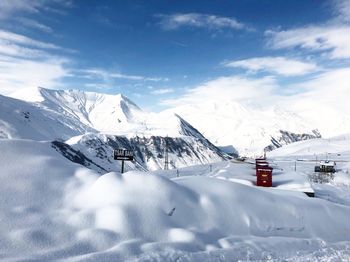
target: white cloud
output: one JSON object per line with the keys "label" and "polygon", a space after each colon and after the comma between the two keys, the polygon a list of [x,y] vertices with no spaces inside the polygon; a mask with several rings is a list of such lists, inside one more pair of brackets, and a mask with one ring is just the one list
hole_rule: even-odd
{"label": "white cloud", "polygon": [[67,61],[53,58],[42,61],[36,61],[19,58],[12,58],[4,57],[0,56],[0,93],[7,95],[19,89],[26,88],[32,88],[40,86],[51,88],[57,87],[60,83],[60,79],[66,76],[69,72],[66,70],[64,64]]}
{"label": "white cloud", "polygon": [[66,8],[72,6],[72,1],[70,0],[32,0],[0,0],[0,19],[6,19],[10,17],[19,13],[39,13],[42,11],[53,11],[51,12],[59,11],[60,8]]}
{"label": "white cloud", "polygon": [[6,26],[7,24],[12,26],[19,27],[27,29],[34,29],[39,30],[46,33],[53,33],[54,31],[51,27],[38,21],[39,17],[49,15],[53,13],[57,14],[64,15],[67,8],[71,8],[73,5],[73,0],[0,0],[0,22]]}
{"label": "white cloud", "polygon": [[257,100],[261,98],[268,100],[272,98],[268,96],[273,93],[278,86],[274,77],[266,77],[258,79],[252,79],[239,76],[233,76],[229,77],[221,77],[207,82],[199,86],[188,90],[181,98],[173,99],[163,100],[161,105],[176,106],[187,104],[192,104],[215,101],[244,101]]}
{"label": "white cloud", "polygon": [[242,29],[247,28],[243,23],[239,22],[234,18],[218,16],[214,15],[207,14],[191,13],[178,13],[180,14],[164,15],[157,15],[161,20],[160,25],[166,30],[173,30],[183,26],[199,27],[213,29],[229,28],[230,29]]}
{"label": "white cloud", "polygon": [[0,93],[7,95],[14,92],[19,89],[26,88],[31,88],[41,86],[52,88],[58,87],[62,78],[69,75],[69,73],[65,66],[69,61],[67,58],[52,54],[52,51],[66,50],[51,43],[47,43],[36,40],[23,35],[13,33],[6,31],[0,30]]}
{"label": "white cloud", "polygon": [[350,21],[350,1],[348,0],[335,0],[335,11],[337,15],[337,18],[344,21]]}
{"label": "white cloud", "polygon": [[133,93],[132,95],[137,98],[142,98],[143,96],[143,94],[137,93]]}
{"label": "white cloud", "polygon": [[258,58],[253,58],[242,60],[226,62],[224,65],[228,67],[237,67],[246,69],[254,72],[257,71],[265,71],[275,73],[286,76],[290,76],[303,75],[315,71],[317,68],[316,64],[312,63],[308,63],[293,59],[289,59],[284,57],[260,57]]}
{"label": "white cloud", "polygon": [[0,43],[6,44],[10,46],[11,45],[20,45],[33,47],[43,49],[57,49],[55,50],[62,49],[62,48],[58,46],[53,44],[35,40],[26,36],[7,31],[1,30],[0,31]]}
{"label": "white cloud", "polygon": [[265,35],[271,38],[268,42],[271,48],[278,49],[298,47],[303,49],[307,49],[315,51],[329,51],[331,58],[350,58],[350,26],[330,25],[332,26],[311,26],[281,31],[267,31]]}
{"label": "white cloud", "polygon": [[304,90],[304,92],[285,98],[283,105],[293,111],[304,117],[312,124],[321,130],[321,133],[325,136],[333,136],[342,133],[350,132],[350,108],[349,104],[350,84],[350,67],[337,69],[325,72],[309,80],[294,86],[294,88]]}
{"label": "white cloud", "polygon": [[162,89],[157,89],[152,91],[151,94],[160,95],[172,93],[174,92],[174,89],[170,88],[164,88]]}
{"label": "white cloud", "polygon": [[[276,106],[280,108],[285,109],[298,115],[314,128],[318,128],[324,136],[332,136],[341,133],[350,132],[350,108],[349,104],[350,84],[350,67],[345,68],[334,69],[327,71],[322,71],[308,80],[303,80],[296,84],[292,84],[288,86],[281,86],[275,79],[270,77],[256,78],[248,78],[244,76],[220,77],[188,90],[184,95],[176,99],[166,100],[161,101],[161,105],[173,107],[179,107],[191,105],[196,106],[205,103],[212,106],[216,104],[231,104],[237,102],[249,108],[257,109],[262,108],[268,109]],[[294,90],[295,92],[291,94],[284,95],[286,89]]]}
{"label": "white cloud", "polygon": [[94,68],[92,69],[86,69],[77,71],[78,73],[82,73],[83,77],[90,78],[96,78],[96,77],[107,80],[110,79],[121,79],[137,81],[150,81],[157,82],[162,81],[166,81],[170,80],[168,78],[154,77],[149,77],[137,75],[131,75],[108,71],[103,69]]}
{"label": "white cloud", "polygon": [[33,13],[37,13],[39,12],[39,8],[41,4],[40,1],[32,0],[33,1],[19,0],[4,0],[0,1],[0,18],[6,18],[14,13],[21,11],[26,12]]}
{"label": "white cloud", "polygon": [[52,28],[37,21],[36,20],[22,17],[18,18],[18,20],[21,24],[27,27],[29,27],[40,30],[41,31],[48,33],[52,33],[53,31],[53,29]]}
{"label": "white cloud", "polygon": [[47,53],[41,50],[34,49],[16,45],[14,44],[4,43],[0,38],[0,54],[16,57],[33,58],[42,57],[46,56]]}
{"label": "white cloud", "polygon": [[268,45],[273,49],[296,48],[300,48],[305,50],[326,52],[331,59],[341,59],[350,58],[350,23],[350,0],[333,0],[332,3],[335,16],[331,19],[322,24],[312,25],[284,30],[268,30],[264,33],[268,38]]}
{"label": "white cloud", "polygon": [[110,89],[114,86],[108,84],[102,83],[87,83],[83,85],[86,86],[84,87],[95,89],[102,89],[107,90],[105,89]]}

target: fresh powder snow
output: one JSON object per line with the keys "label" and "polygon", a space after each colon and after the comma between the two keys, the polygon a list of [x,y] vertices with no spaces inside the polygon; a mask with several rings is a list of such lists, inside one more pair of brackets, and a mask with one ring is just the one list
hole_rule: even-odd
{"label": "fresh powder snow", "polygon": [[[2,168],[1,182],[1,258],[9,260],[29,260],[44,261],[62,259],[77,261],[123,260],[142,261],[159,261],[179,259],[183,261],[211,261],[220,258],[226,260],[262,260],[292,258],[296,260],[344,258],[350,255],[348,251],[350,246],[348,219],[350,212],[350,199],[344,190],[350,185],[349,164],[341,165],[340,179],[316,188],[316,198],[309,198],[302,192],[288,185],[292,179],[303,188],[312,186],[304,176],[309,172],[308,166],[299,165],[296,173],[292,173],[292,165],[285,165],[274,177],[275,188],[261,188],[254,185],[254,168],[250,162],[220,162],[216,164],[195,166],[177,170],[149,172],[132,171],[122,174],[113,172],[102,175],[71,162],[55,151],[49,143],[26,140],[1,140],[0,164]],[[279,159],[274,164],[280,166]],[[330,192],[327,200],[325,192]]]}

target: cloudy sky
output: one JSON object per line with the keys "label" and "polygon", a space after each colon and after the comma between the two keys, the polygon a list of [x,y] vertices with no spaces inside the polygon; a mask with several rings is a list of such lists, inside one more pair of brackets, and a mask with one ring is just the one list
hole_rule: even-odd
{"label": "cloudy sky", "polygon": [[57,89],[77,89],[114,94],[123,93],[142,107],[155,111],[185,103],[199,102],[205,99],[231,99],[242,100],[262,98],[284,100],[311,97],[323,100],[327,92],[327,100],[344,101],[340,106],[347,106],[346,95],[350,98],[350,0],[281,0],[163,1],[146,0],[142,1],[95,0],[0,0],[0,94],[8,95],[20,89],[39,86]]}

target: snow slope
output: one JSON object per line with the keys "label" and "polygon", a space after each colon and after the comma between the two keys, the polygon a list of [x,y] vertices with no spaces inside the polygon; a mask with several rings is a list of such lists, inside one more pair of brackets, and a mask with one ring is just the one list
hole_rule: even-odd
{"label": "snow slope", "polygon": [[[29,100],[29,102],[3,97],[2,110],[0,117],[2,125],[0,125],[1,137],[8,138],[25,138],[37,140],[56,140],[54,144],[56,149],[73,162],[80,163],[101,173],[120,170],[120,163],[113,159],[113,150],[117,148],[127,148],[136,154],[134,163],[126,163],[127,169],[154,170],[163,168],[165,163],[165,148],[168,147],[169,159],[169,167],[172,168],[220,161],[225,158],[222,152],[212,144],[197,130],[179,116],[170,112],[156,113],[145,113],[127,98],[121,95],[109,95],[73,90],[52,90],[41,88],[24,92],[18,92],[15,96]],[[65,124],[70,130],[65,130],[60,126]],[[62,144],[63,140],[68,140],[66,144]],[[17,112],[16,116],[12,111]]]}
{"label": "snow slope", "polygon": [[116,130],[118,130],[119,126],[133,121],[142,112],[140,108],[126,97],[120,94],[116,95],[109,95],[90,92],[86,92],[75,90],[53,90],[41,88],[37,88],[40,95],[40,105],[44,107],[76,119],[84,124],[102,132],[106,132]]}
{"label": "snow slope", "polygon": [[[194,165],[211,163],[224,160],[226,156],[217,148],[193,129],[186,125],[184,126],[185,132],[192,131],[188,135],[179,137],[172,137],[152,136],[148,137],[142,136],[119,136],[99,134],[88,134],[72,138],[66,142],[69,146],[83,154],[99,166],[103,167],[104,170],[120,172],[120,161],[113,160],[113,150],[117,148],[125,148],[134,152],[134,162],[125,162],[126,170],[154,170],[163,169],[165,164],[165,150],[167,151],[169,164],[170,169]],[[100,168],[97,169],[92,166],[95,170],[100,170]]]}
{"label": "snow slope", "polygon": [[64,208],[63,197],[67,186],[76,173],[76,175],[88,174],[90,171],[78,165],[72,163],[61,156],[52,148],[48,142],[38,142],[27,140],[17,140],[0,140],[1,149],[0,154],[0,163],[1,169],[0,176],[1,180],[0,217],[0,259],[4,260],[12,257],[21,256],[28,257],[34,253],[41,252],[57,247],[64,247],[74,235],[74,231],[66,222],[64,215]]}
{"label": "snow slope", "polygon": [[350,134],[345,134],[325,139],[320,138],[311,140],[297,142],[281,148],[275,150],[268,153],[268,156],[272,158],[285,158],[304,159],[319,160],[323,159],[324,160],[329,159],[337,161],[341,161],[349,158],[350,154]]}
{"label": "snow slope", "polygon": [[214,166],[211,172],[201,173],[200,166],[187,169],[192,175],[171,179],[165,177],[167,173],[157,175],[153,173],[131,171],[122,175],[113,172],[102,176],[90,170],[68,161],[55,151],[48,142],[41,142],[21,140],[0,140],[1,191],[0,208],[1,223],[0,230],[0,259],[14,261],[23,260],[46,261],[60,259],[74,261],[122,261],[126,260],[139,261],[179,261],[248,260],[259,260],[289,258],[312,259],[346,259],[350,257],[350,230],[348,226],[350,207],[322,199],[311,199],[302,193],[276,189],[260,188],[226,179],[220,179],[214,174],[225,173],[227,178],[230,172],[233,179],[241,169],[227,169],[222,165]]}
{"label": "snow slope", "polygon": [[[86,92],[75,90],[53,90],[38,87],[40,88],[26,90],[28,89],[20,90],[11,96],[27,101],[29,103],[5,97],[1,97],[8,110],[18,110],[23,104],[27,104],[33,108],[45,118],[50,113],[60,117],[58,119],[68,123],[75,123],[75,134],[83,134],[89,132],[129,136],[144,136],[149,137],[154,136],[171,137],[194,136],[203,138],[203,136],[187,122],[178,115],[171,112],[151,113],[142,111],[137,105],[121,94],[114,95],[110,95],[91,92]],[[11,101],[18,101],[22,104],[11,103]],[[44,126],[38,125],[37,129],[45,128]],[[32,139],[38,139],[35,135]]]}
{"label": "snow slope", "polygon": [[80,134],[86,131],[92,131],[95,130],[71,118],[68,118],[58,112],[39,107],[32,103],[23,101],[0,95],[0,138],[19,138],[40,140],[66,139]]}
{"label": "snow slope", "polygon": [[54,112],[69,120],[79,123],[83,126],[89,126],[91,130],[96,130],[102,133],[120,135],[128,135],[132,134],[148,136],[164,136],[177,137],[185,135],[184,125],[179,120],[180,117],[170,112],[158,113],[147,113],[143,111],[134,103],[126,97],[120,94],[113,95],[75,90],[52,90],[39,87],[39,88],[27,90],[28,89],[20,90],[11,96],[34,103],[39,109],[43,109]]}
{"label": "snow slope", "polygon": [[86,126],[93,130],[107,134],[120,135],[147,136],[178,137],[183,135],[182,125],[178,121],[178,115],[195,127],[214,144],[222,148],[233,148],[233,152],[237,151],[242,155],[261,155],[264,149],[269,146],[269,150],[300,140],[314,138],[320,135],[314,131],[318,127],[309,125],[303,118],[285,109],[277,107],[262,108],[234,101],[206,102],[181,106],[158,113],[143,112],[137,105],[122,95],[111,95],[73,90],[51,90],[43,88],[38,88],[33,90],[21,90],[11,96],[33,102],[39,108],[54,112],[81,127],[86,130]]}
{"label": "snow slope", "polygon": [[201,131],[200,132],[217,146],[232,146],[238,150],[239,154],[253,156],[262,154],[265,147],[271,145],[273,140],[279,141],[281,145],[291,143],[290,139],[284,139],[282,131],[297,134],[304,134],[315,135],[313,130],[317,129],[317,126],[311,126],[300,116],[278,106],[262,107],[241,103],[234,101],[229,100],[225,101],[211,101],[179,106],[168,110],[179,114]]}

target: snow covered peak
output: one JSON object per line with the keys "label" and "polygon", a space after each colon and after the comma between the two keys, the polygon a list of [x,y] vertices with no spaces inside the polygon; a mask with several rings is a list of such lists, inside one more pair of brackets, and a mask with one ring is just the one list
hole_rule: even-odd
{"label": "snow covered peak", "polygon": [[278,106],[262,107],[246,103],[240,103],[236,101],[222,100],[224,101],[206,102],[179,106],[166,111],[178,113],[193,125],[206,137],[217,146],[233,146],[243,155],[258,155],[262,154],[265,147],[270,144],[272,138],[279,138],[281,135],[281,130],[288,131],[297,134],[308,134],[313,132],[311,131],[318,127],[310,125],[303,117]]}
{"label": "snow covered peak", "polygon": [[205,138],[200,133],[181,117],[169,111],[158,113],[147,113],[142,111],[136,104],[126,97],[120,94],[113,95],[75,90],[55,90],[38,87],[34,89],[28,89],[20,91],[12,95],[20,99],[30,101],[33,105],[47,112],[53,112],[57,115],[61,116],[63,122],[73,122],[82,127],[80,130],[87,130],[85,126],[102,133],[116,135],[122,135],[130,137],[135,135],[149,137],[153,136],[172,137],[190,136],[201,139]]}
{"label": "snow covered peak", "polygon": [[12,95],[24,100],[31,101],[34,106],[47,112],[52,112],[60,117],[62,123],[74,123],[75,134],[85,134],[81,130],[86,131],[99,132],[112,135],[120,135],[130,137],[137,136],[152,137],[150,136],[171,137],[191,136],[201,139],[206,137],[217,146],[233,146],[241,155],[248,155],[261,154],[265,147],[271,145],[272,141],[280,141],[279,144],[286,144],[281,139],[281,131],[288,133],[288,137],[305,137],[319,127],[310,125],[303,117],[280,107],[275,106],[263,107],[246,103],[241,103],[233,100],[225,99],[221,101],[209,101],[181,106],[158,113],[145,113],[137,105],[121,94],[112,95],[74,90],[54,90],[42,88],[20,91]]}
{"label": "snow covered peak", "polygon": [[41,90],[45,88],[40,87],[36,87],[34,88],[24,88],[16,91],[10,94],[9,97],[10,97],[28,102],[40,102],[44,101],[44,99],[41,93]]}
{"label": "snow covered peak", "polygon": [[97,130],[106,132],[120,129],[120,125],[126,125],[130,123],[135,122],[139,115],[143,114],[141,109],[134,103],[126,97],[120,94],[113,95],[75,90],[55,90],[39,87],[35,89],[26,89],[12,94],[12,96],[26,101],[35,102],[41,107],[58,112],[61,114],[79,121],[85,125],[89,126]]}

